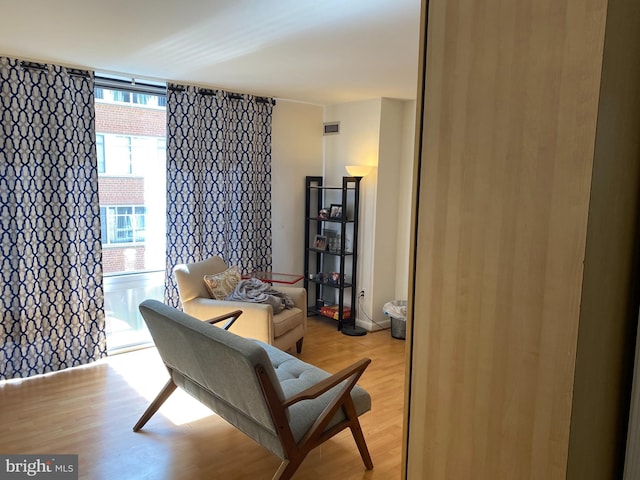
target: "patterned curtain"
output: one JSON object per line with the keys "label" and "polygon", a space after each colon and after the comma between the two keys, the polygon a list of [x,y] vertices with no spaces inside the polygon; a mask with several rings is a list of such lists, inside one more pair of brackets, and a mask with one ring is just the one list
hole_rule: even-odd
{"label": "patterned curtain", "polygon": [[0,379],[21,378],[87,363],[106,356],[106,343],[101,263],[101,248],[94,118],[93,73],[73,70],[51,65],[29,64],[0,56]]}
{"label": "patterned curtain", "polygon": [[238,266],[242,271],[271,270],[271,122],[273,105],[271,101],[256,97],[175,85],[169,85],[167,99],[167,260],[165,294],[165,301],[176,308],[179,304],[179,297],[172,273],[173,266],[180,263],[199,261],[213,255],[219,255],[230,265]]}

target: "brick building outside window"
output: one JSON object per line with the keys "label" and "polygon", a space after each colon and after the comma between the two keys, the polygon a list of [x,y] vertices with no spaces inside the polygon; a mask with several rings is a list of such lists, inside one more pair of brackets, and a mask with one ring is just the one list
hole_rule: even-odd
{"label": "brick building outside window", "polygon": [[96,138],[100,215],[103,251],[102,256],[104,279],[105,310],[108,348],[111,352],[150,343],[151,338],[138,310],[139,303],[146,298],[163,299],[164,289],[166,218],[166,96],[160,92],[156,95],[124,89],[120,90],[105,87],[97,82],[95,92]]}
{"label": "brick building outside window", "polygon": [[104,274],[164,269],[164,181],[166,146],[166,114],[163,97],[96,88],[96,141],[98,162],[103,252],[103,270]]}

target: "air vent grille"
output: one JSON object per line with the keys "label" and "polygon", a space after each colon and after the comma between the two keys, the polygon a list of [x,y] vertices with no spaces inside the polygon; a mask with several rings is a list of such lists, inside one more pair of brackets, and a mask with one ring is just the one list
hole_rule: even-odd
{"label": "air vent grille", "polygon": [[340,128],[340,123],[338,122],[328,122],[323,124],[324,128],[324,135],[332,135],[339,134]]}

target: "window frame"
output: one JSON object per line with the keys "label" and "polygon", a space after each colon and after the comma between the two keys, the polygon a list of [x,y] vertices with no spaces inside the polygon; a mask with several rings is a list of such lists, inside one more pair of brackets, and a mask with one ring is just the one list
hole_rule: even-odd
{"label": "window frame", "polygon": [[[144,245],[146,237],[145,231],[147,210],[145,205],[100,205],[101,233],[101,237],[102,245],[106,247],[118,247],[136,245]],[[119,241],[118,236],[125,236],[129,240]],[[131,235],[121,235],[127,231],[131,231]],[[129,212],[122,211],[129,208]],[[118,225],[122,223],[123,226]]]}
{"label": "window frame", "polygon": [[157,109],[166,109],[166,85],[162,86],[139,84],[132,85],[125,82],[121,83],[113,83],[120,81],[109,79],[96,77],[94,92],[94,102],[135,107]]}

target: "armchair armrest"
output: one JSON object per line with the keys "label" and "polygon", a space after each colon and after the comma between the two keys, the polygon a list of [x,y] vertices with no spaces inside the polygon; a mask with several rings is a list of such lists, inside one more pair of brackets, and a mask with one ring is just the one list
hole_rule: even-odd
{"label": "armchair armrest", "polygon": [[227,323],[222,327],[224,330],[228,330],[239,317],[243,313],[242,310],[235,310],[237,311],[230,312],[226,314],[215,317],[205,321],[205,322],[213,325],[222,321],[229,319]]}
{"label": "armchair armrest", "polygon": [[371,362],[370,358],[364,358],[323,380],[291,397],[282,403],[284,408],[288,407],[303,400],[307,400],[316,398],[325,393],[332,388],[349,378],[355,376],[355,378],[349,383],[354,386],[358,379]]}
{"label": "armchair armrest", "polygon": [[220,300],[198,297],[183,303],[183,308],[186,313],[201,320],[206,320],[232,312],[242,308],[242,316],[233,325],[230,330],[234,333],[247,338],[253,338],[269,344],[272,340],[273,336],[272,317],[273,319],[272,306],[265,304],[240,302]]}
{"label": "armchair armrest", "polygon": [[[279,399],[278,394],[265,369],[262,365],[256,365],[256,372],[280,439],[290,456],[285,460],[286,464],[297,454],[301,452],[305,455],[310,450],[345,428],[350,428],[367,469],[374,468],[361,430],[355,405],[351,393],[361,375],[371,362],[369,358],[364,358],[335,374],[328,377],[283,401]],[[311,400],[315,399],[332,388],[338,387],[342,382],[343,384],[324,407],[311,426],[300,440],[296,441],[291,429],[288,407],[304,400]],[[328,427],[334,415],[342,408],[345,418]]]}
{"label": "armchair armrest", "polygon": [[272,288],[289,296],[293,302],[295,306],[302,310],[306,311],[307,307],[307,291],[302,287],[295,287],[274,285],[273,284]]}

